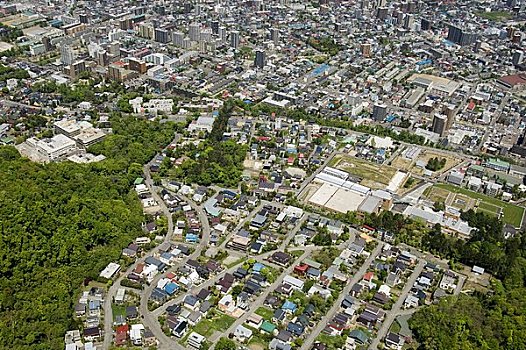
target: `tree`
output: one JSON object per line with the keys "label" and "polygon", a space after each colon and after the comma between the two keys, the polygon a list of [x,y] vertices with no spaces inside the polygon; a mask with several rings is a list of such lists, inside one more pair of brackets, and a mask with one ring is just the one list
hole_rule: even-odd
{"label": "tree", "polygon": [[236,344],[233,340],[223,337],[221,338],[220,338],[215,347],[216,350],[236,350],[237,348]]}

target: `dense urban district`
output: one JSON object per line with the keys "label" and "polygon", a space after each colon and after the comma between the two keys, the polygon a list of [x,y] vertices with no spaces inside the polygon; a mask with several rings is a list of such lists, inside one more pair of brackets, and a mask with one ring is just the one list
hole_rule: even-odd
{"label": "dense urban district", "polygon": [[22,0],[0,2],[0,349],[108,350],[112,349],[319,350],[411,349],[428,350],[526,350],[526,241],[524,216],[526,196],[526,0],[247,0],[102,1]]}

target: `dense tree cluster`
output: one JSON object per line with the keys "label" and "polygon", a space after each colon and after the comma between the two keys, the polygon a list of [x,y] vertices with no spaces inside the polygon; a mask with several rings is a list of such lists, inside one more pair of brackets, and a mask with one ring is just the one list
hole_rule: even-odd
{"label": "dense tree cluster", "polygon": [[133,180],[142,174],[142,165],[173,138],[174,125],[126,118],[115,115],[113,121],[115,134],[93,148],[110,157],[105,161],[91,164],[53,163],[44,165],[33,163],[20,157],[16,149],[9,147],[0,147],[0,348],[21,349],[63,349],[63,335],[69,329],[74,327],[72,315],[73,306],[84,278],[97,278],[98,274],[108,263],[119,259],[122,248],[141,233],[141,224],[144,219],[141,205],[131,187]]}
{"label": "dense tree cluster", "polygon": [[245,158],[247,150],[246,146],[237,144],[234,140],[224,140],[224,134],[227,130],[228,124],[228,120],[234,107],[234,103],[228,99],[220,111],[218,116],[214,122],[212,130],[205,141],[201,143],[198,147],[190,147],[176,151],[177,155],[185,155],[189,157],[181,166],[174,170],[174,176],[189,183],[197,183],[203,185],[220,184],[226,187],[234,188],[238,186],[240,181],[243,169],[243,162]]}
{"label": "dense tree cluster", "polygon": [[437,171],[443,168],[446,164],[446,158],[442,158],[434,157],[429,159],[427,164],[426,165],[426,169],[433,171]]}
{"label": "dense tree cluster", "polygon": [[5,66],[0,64],[0,81],[4,82],[8,80],[9,79],[25,79],[29,78],[29,73],[25,70],[24,69],[12,68],[8,66]]}
{"label": "dense tree cluster", "polygon": [[471,266],[476,265],[481,266],[502,280],[503,284],[496,281],[493,287],[493,293],[484,294],[476,292],[471,296],[450,297],[433,306],[424,308],[413,317],[410,324],[422,350],[469,349],[526,349],[526,321],[523,317],[526,313],[526,243],[521,233],[511,238],[505,238],[503,231],[503,223],[497,218],[470,210],[462,214],[462,218],[468,222],[475,230],[469,240],[458,239],[442,232],[439,224],[430,230],[421,225],[419,230],[414,227],[419,224],[389,212],[367,218],[366,222],[375,227],[397,232],[398,239],[426,249],[434,253]]}
{"label": "dense tree cluster", "polygon": [[317,39],[312,37],[308,39],[308,44],[313,47],[318,51],[332,55],[337,55],[341,49],[339,45],[332,38],[328,37]]}

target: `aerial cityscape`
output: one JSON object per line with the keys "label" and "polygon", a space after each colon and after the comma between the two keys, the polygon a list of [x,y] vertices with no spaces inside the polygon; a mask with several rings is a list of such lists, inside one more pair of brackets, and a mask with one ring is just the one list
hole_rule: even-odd
{"label": "aerial cityscape", "polygon": [[115,349],[204,350],[395,350],[526,349],[526,0],[158,0],[152,1],[24,0],[0,2],[0,349],[111,350]]}

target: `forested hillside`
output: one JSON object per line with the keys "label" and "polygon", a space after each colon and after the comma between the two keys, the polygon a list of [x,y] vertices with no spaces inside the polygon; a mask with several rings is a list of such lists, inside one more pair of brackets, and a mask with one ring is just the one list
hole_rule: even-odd
{"label": "forested hillside", "polygon": [[95,277],[108,262],[119,258],[121,249],[140,233],[143,216],[140,204],[131,188],[131,183],[141,172],[141,164],[153,156],[158,149],[171,141],[176,126],[114,116],[114,134],[94,148],[110,157],[103,162],[85,165],[74,164],[69,162],[40,165],[21,158],[15,148],[9,147],[0,147],[0,349],[63,349],[63,337],[66,330],[73,326],[73,305],[82,282],[86,277]]}

